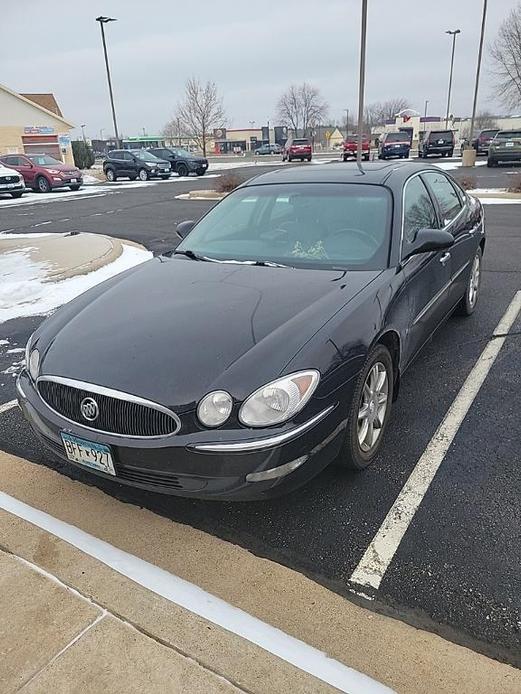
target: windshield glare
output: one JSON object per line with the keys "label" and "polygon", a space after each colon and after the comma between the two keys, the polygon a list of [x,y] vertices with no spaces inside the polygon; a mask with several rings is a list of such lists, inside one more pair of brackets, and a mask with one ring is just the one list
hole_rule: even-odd
{"label": "windshield glare", "polygon": [[57,160],[51,156],[46,154],[40,155],[31,155],[28,157],[34,164],[42,166],[52,165],[54,166],[63,164],[62,162]]}
{"label": "windshield glare", "polygon": [[148,152],[144,150],[133,150],[132,152],[136,158],[141,159],[139,160],[146,161],[156,162],[160,159],[159,158],[149,152]]}
{"label": "windshield glare", "polygon": [[368,270],[387,268],[390,234],[391,193],[383,186],[354,184],[288,184],[253,186],[236,190],[210,211],[194,228],[188,236],[178,247],[178,251],[190,250],[200,256],[214,260],[271,262],[295,267],[338,268]]}

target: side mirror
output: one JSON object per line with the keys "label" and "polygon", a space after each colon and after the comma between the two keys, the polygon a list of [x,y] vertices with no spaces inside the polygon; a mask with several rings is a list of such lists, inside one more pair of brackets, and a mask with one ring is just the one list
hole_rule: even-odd
{"label": "side mirror", "polygon": [[187,236],[195,225],[195,221],[191,220],[187,220],[179,223],[176,228],[176,232],[179,237],[183,239]]}
{"label": "side mirror", "polygon": [[454,245],[454,237],[450,232],[439,229],[420,229],[417,233],[416,237],[404,259],[404,260],[414,255],[434,251],[439,251],[447,249]]}

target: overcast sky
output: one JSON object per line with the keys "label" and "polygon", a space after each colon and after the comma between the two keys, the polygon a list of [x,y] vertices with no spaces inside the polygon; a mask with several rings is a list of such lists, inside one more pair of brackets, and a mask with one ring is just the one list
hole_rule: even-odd
{"label": "overcast sky", "polygon": [[[106,27],[119,127],[123,135],[159,133],[182,96],[185,79],[192,75],[215,81],[222,95],[230,127],[247,127],[253,119],[257,126],[276,120],[276,100],[287,85],[305,80],[318,86],[330,106],[330,118],[341,120],[344,108],[357,109],[359,34],[361,0],[196,0],[188,3],[177,0],[91,0],[83,4],[52,0],[19,3],[3,1],[0,30],[1,81],[17,92],[53,92],[66,118],[78,125],[85,122],[88,137],[97,137],[102,127],[108,135],[112,127],[99,27],[94,18],[102,13],[119,19]],[[454,115],[470,115],[481,18],[482,0],[369,0],[366,93],[366,103],[404,95],[422,113],[427,98],[429,115],[445,115],[451,37],[443,33],[448,29],[462,29],[457,41],[452,108]],[[486,40],[491,42],[508,11],[517,4],[517,0],[489,0]],[[492,95],[492,77],[488,72],[486,55],[478,107],[498,112],[503,111]]]}

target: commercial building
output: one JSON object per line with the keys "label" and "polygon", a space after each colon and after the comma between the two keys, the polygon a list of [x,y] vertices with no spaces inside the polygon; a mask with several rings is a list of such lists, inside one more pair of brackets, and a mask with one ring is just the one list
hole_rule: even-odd
{"label": "commercial building", "polygon": [[47,153],[69,165],[74,163],[72,152],[70,132],[75,126],[64,118],[53,94],[48,93],[28,94],[20,94],[0,84],[0,154],[30,153]]}

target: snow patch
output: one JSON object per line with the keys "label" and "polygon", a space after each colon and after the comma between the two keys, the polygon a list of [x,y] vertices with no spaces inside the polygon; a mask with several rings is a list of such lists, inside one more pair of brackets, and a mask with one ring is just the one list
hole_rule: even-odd
{"label": "snow patch", "polygon": [[129,245],[123,245],[123,253],[115,261],[89,274],[70,278],[57,282],[48,282],[47,273],[49,267],[48,263],[36,261],[30,258],[29,249],[19,249],[0,255],[0,275],[2,279],[0,298],[0,323],[15,318],[36,315],[45,315],[101,282],[134,266],[152,258],[152,253]]}

